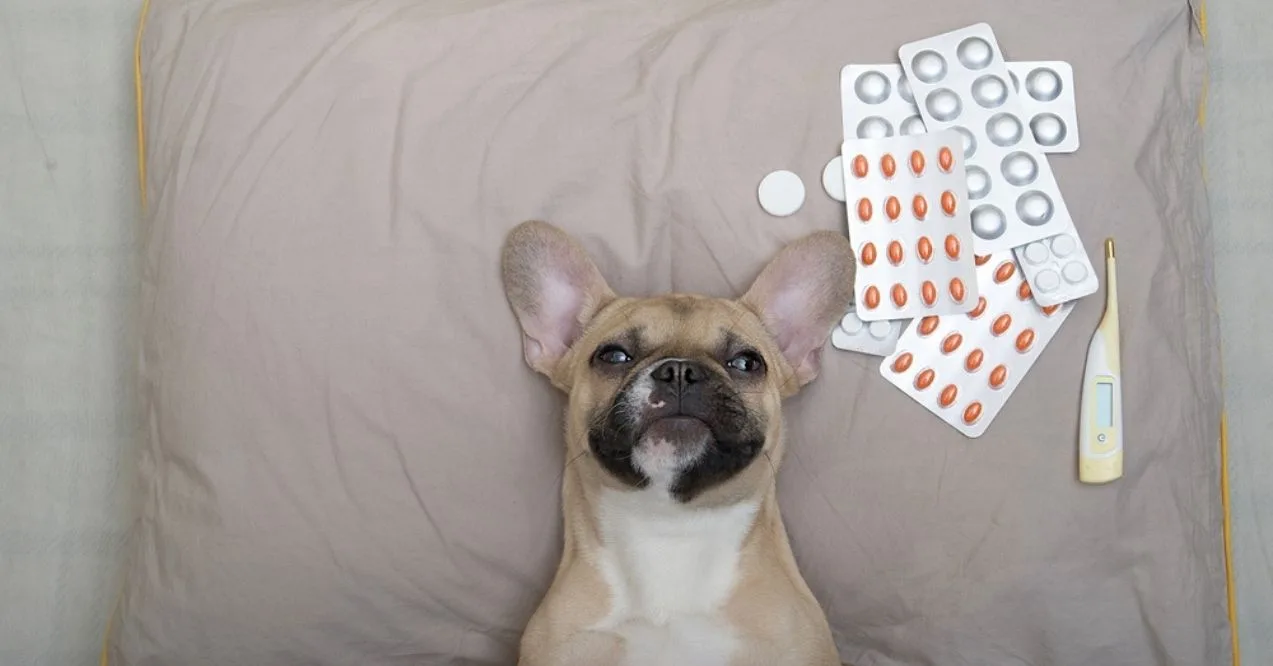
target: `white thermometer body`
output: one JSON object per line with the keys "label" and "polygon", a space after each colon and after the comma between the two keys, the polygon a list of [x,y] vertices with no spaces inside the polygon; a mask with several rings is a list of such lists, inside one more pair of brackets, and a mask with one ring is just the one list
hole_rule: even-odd
{"label": "white thermometer body", "polygon": [[1123,473],[1123,429],[1117,286],[1113,239],[1106,239],[1105,252],[1107,278],[1105,312],[1089,346],[1083,382],[1079,439],[1079,478],[1081,482],[1091,484],[1106,483],[1120,478]]}

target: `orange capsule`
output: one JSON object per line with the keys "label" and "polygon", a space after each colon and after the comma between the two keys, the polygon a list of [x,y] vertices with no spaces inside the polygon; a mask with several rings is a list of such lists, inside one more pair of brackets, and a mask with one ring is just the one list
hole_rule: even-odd
{"label": "orange capsule", "polygon": [[902,284],[898,283],[891,288],[891,296],[896,307],[901,308],[905,306],[908,298],[907,292]]}
{"label": "orange capsule", "polygon": [[953,234],[949,234],[946,238],[944,243],[945,251],[948,257],[953,260],[957,260],[960,252],[960,243],[958,238]]}
{"label": "orange capsule", "polygon": [[948,354],[953,353],[962,344],[962,335],[957,332],[951,332],[943,341],[941,347],[943,353]]}
{"label": "orange capsule", "polygon": [[888,256],[891,263],[896,266],[902,262],[903,258],[903,250],[900,241],[894,240],[889,243],[888,250]]}
{"label": "orange capsule", "polygon": [[975,263],[976,266],[981,266],[988,262],[990,258],[990,255],[974,255]]}
{"label": "orange capsule", "polygon": [[865,303],[868,309],[873,309],[879,306],[880,298],[878,288],[873,285],[867,288],[864,297]]}
{"label": "orange capsule", "polygon": [[912,208],[916,219],[921,221],[926,217],[928,210],[928,204],[925,198],[921,195],[914,195]]}
{"label": "orange capsule", "polygon": [[926,264],[931,258],[933,250],[932,244],[928,237],[922,235],[917,244],[917,251],[920,258]]}
{"label": "orange capsule", "polygon": [[873,265],[877,257],[877,252],[873,243],[867,241],[862,248],[860,255],[862,264],[866,266]]}
{"label": "orange capsule", "polygon": [[931,306],[934,304],[937,298],[937,289],[933,282],[929,281],[924,281],[921,290],[921,295],[923,300],[926,305]]}
{"label": "orange capsule", "polygon": [[868,174],[869,163],[865,156],[858,154],[853,161],[853,173],[858,178],[865,178]]}
{"label": "orange capsule", "polygon": [[938,155],[939,161],[939,167],[943,173],[949,173],[953,166],[953,153],[949,147],[942,147],[939,151]]}
{"label": "orange capsule", "polygon": [[885,154],[881,160],[881,169],[886,178],[892,178],[896,171],[896,164],[895,160],[891,154]]}
{"label": "orange capsule", "polygon": [[1002,314],[993,321],[992,328],[992,333],[997,336],[1001,335],[1009,329],[1013,320],[1009,314]]}
{"label": "orange capsule", "polygon": [[961,279],[957,278],[953,278],[950,282],[949,291],[953,300],[957,303],[962,303],[966,294],[965,286]]}
{"label": "orange capsule", "polygon": [[857,205],[857,212],[859,219],[863,222],[869,222],[872,216],[873,210],[872,205],[869,199],[864,197],[860,199]]}
{"label": "orange capsule", "polygon": [[965,360],[964,367],[969,372],[977,372],[984,361],[984,352],[978,348],[969,353]]}
{"label": "orange capsule", "polygon": [[891,367],[895,373],[902,373],[908,370],[913,361],[913,355],[909,352],[905,352],[897,357],[894,361]]}
{"label": "orange capsule", "polygon": [[925,369],[917,375],[915,380],[914,385],[918,390],[925,390],[932,384],[935,378],[935,372],[931,369]]}
{"label": "orange capsule", "polygon": [[887,216],[890,221],[895,221],[900,217],[901,211],[900,201],[894,196],[890,196],[886,199],[885,206],[885,211]]}
{"label": "orange capsule", "polygon": [[995,272],[994,277],[996,283],[1003,283],[1012,277],[1015,272],[1015,264],[1011,261],[1005,261],[999,265]]}
{"label": "orange capsule", "polygon": [[1045,316],[1050,316],[1056,312],[1060,307],[1059,303],[1056,305],[1046,306],[1042,308],[1042,311]]}
{"label": "orange capsule", "polygon": [[972,425],[976,423],[981,415],[983,410],[981,402],[974,401],[967,406],[963,413],[963,420],[966,425]]}
{"label": "orange capsule", "polygon": [[939,323],[939,317],[935,316],[926,316],[921,319],[918,330],[921,336],[926,336],[931,334],[937,327]]}
{"label": "orange capsule", "polygon": [[925,167],[925,159],[921,151],[916,150],[911,153],[910,162],[911,171],[917,176],[921,176]]}
{"label": "orange capsule", "polygon": [[999,364],[991,372],[989,378],[989,384],[992,388],[997,389],[1003,386],[1007,378],[1008,371],[1005,365]]}
{"label": "orange capsule", "polygon": [[948,384],[942,391],[939,397],[939,405],[944,408],[949,406],[954,403],[957,397],[958,389],[954,384]]}
{"label": "orange capsule", "polygon": [[978,303],[973,310],[969,314],[970,319],[977,319],[983,314],[987,307],[987,300],[983,297],[979,297]]}
{"label": "orange capsule", "polygon": [[942,194],[940,199],[943,212],[948,216],[954,216],[956,209],[956,198],[953,192],[949,191],[944,191]]}
{"label": "orange capsule", "polygon": [[1031,329],[1027,328],[1017,336],[1015,344],[1017,350],[1022,353],[1029,351],[1035,339],[1035,332]]}
{"label": "orange capsule", "polygon": [[1028,283],[1023,281],[1018,289],[1018,295],[1019,299],[1023,301],[1032,298],[1032,292],[1030,287]]}

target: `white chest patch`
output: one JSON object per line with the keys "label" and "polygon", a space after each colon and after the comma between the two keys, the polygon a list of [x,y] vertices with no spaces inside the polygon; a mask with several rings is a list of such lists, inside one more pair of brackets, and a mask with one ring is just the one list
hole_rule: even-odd
{"label": "white chest patch", "polygon": [[637,493],[607,493],[601,500],[599,519],[603,547],[598,554],[598,566],[611,591],[612,611],[591,628],[623,636],[627,647],[625,666],[662,666],[675,663],[703,666],[727,666],[739,642],[736,633],[723,618],[722,607],[736,584],[740,547],[758,511],[754,503],[714,509],[688,510],[669,499],[664,490],[653,488]]}

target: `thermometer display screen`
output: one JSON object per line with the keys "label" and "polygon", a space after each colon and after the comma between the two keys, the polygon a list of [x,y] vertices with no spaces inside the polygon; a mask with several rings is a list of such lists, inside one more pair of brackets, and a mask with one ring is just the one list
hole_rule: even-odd
{"label": "thermometer display screen", "polygon": [[1096,386],[1096,419],[1098,428],[1109,428],[1113,426],[1113,384],[1110,382],[1098,382]]}

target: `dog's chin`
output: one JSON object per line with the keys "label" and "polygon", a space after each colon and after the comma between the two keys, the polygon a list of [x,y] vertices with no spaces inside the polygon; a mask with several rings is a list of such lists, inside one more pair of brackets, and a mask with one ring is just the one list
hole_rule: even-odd
{"label": "dog's chin", "polygon": [[703,421],[694,417],[677,415],[659,419],[646,426],[632,452],[632,463],[654,486],[671,487],[678,475],[697,461],[712,443],[713,435],[711,428]]}

